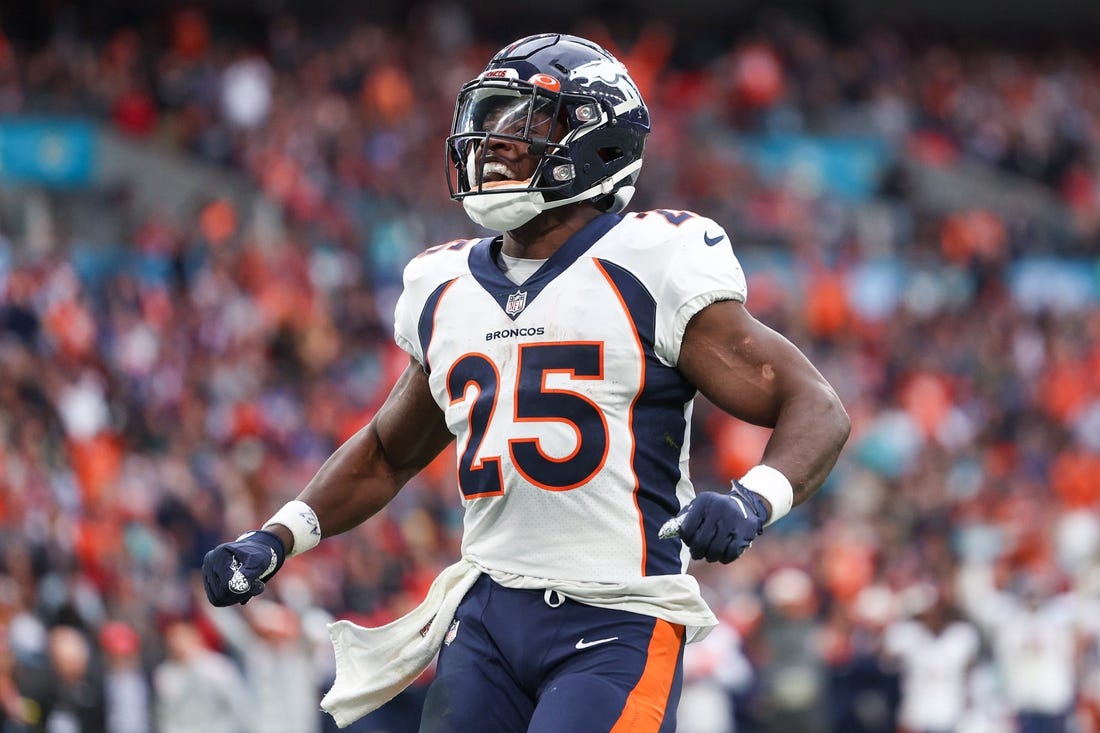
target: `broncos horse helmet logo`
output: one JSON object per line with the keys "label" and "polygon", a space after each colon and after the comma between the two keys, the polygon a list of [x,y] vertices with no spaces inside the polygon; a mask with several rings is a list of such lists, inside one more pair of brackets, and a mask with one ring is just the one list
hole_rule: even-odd
{"label": "broncos horse helmet logo", "polygon": [[596,81],[618,92],[616,95],[609,92],[604,95],[610,98],[617,95],[616,103],[629,100],[638,105],[642,104],[641,94],[629,76],[625,67],[619,62],[609,59],[597,59],[581,65],[569,72],[569,80],[580,80],[590,86]]}

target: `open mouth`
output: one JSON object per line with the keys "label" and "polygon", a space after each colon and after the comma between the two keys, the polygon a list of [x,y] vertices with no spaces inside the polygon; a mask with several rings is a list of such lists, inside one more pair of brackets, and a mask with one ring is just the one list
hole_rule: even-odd
{"label": "open mouth", "polygon": [[497,161],[486,162],[482,169],[482,182],[491,183],[511,180],[515,180],[516,176],[504,163]]}

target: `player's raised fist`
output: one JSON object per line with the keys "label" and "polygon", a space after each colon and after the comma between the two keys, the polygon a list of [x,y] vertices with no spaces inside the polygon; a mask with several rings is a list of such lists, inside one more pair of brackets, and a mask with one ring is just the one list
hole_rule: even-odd
{"label": "player's raised fist", "polygon": [[237,540],[219,545],[206,554],[203,561],[203,582],[208,600],[215,606],[227,606],[239,603],[244,604],[251,598],[263,592],[265,580],[269,579],[282,565],[285,559],[285,549],[281,540],[270,532],[259,530],[243,534]]}
{"label": "player's raised fist", "polygon": [[716,562],[729,563],[738,558],[761,533],[768,516],[768,509],[760,496],[734,481],[730,493],[705,492],[700,494],[662,529],[661,537],[677,536],[688,546],[692,558]]}

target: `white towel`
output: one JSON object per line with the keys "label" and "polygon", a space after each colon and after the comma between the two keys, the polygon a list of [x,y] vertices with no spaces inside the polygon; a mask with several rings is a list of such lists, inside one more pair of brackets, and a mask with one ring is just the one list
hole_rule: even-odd
{"label": "white towel", "polygon": [[475,566],[463,559],[442,571],[432,584],[424,601],[408,614],[381,627],[366,628],[345,620],[338,621],[328,626],[335,652],[336,676],[333,686],[321,701],[321,708],[331,715],[339,727],[344,728],[387,702],[411,684],[430,664],[440,648],[460,602],[482,572]]}

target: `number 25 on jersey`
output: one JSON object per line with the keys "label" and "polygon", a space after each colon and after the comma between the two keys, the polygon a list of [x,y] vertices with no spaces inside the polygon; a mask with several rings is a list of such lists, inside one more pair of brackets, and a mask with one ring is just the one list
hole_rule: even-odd
{"label": "number 25 on jersey", "polygon": [[[533,485],[549,491],[564,491],[582,486],[598,472],[607,458],[609,443],[607,419],[597,404],[580,392],[547,386],[547,374],[565,374],[571,380],[603,380],[603,342],[521,343],[519,350],[513,416],[497,415],[501,380],[497,365],[485,354],[468,353],[455,362],[447,376],[448,397],[452,405],[466,400],[467,389],[473,384],[477,393],[469,410],[468,440],[459,461],[458,474],[461,491],[466,499],[500,495],[504,490],[500,456],[480,456],[479,452],[487,430],[494,420],[511,419],[517,436],[508,440],[511,461],[518,472]],[[576,433],[576,447],[570,455],[555,459],[544,452],[537,437],[522,437],[522,425],[541,422],[566,423]]]}

